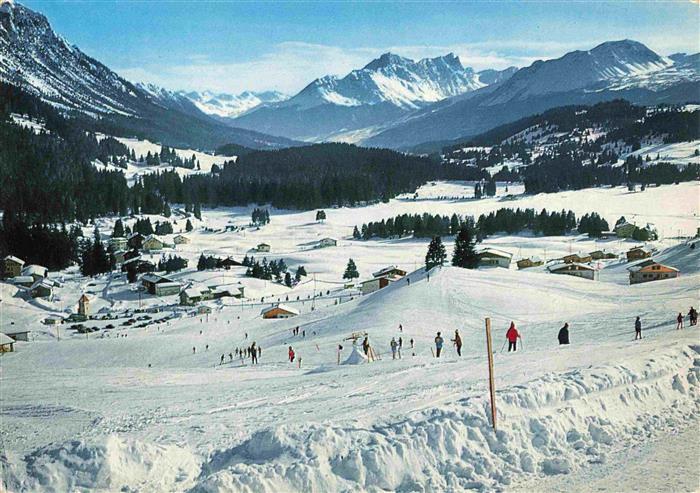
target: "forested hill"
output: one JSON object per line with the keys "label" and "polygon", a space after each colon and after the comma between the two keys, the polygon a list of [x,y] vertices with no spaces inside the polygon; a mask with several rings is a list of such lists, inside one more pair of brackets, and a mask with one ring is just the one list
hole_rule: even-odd
{"label": "forested hill", "polygon": [[[442,156],[444,162],[489,170],[497,179],[523,181],[528,193],[552,192],[604,185],[618,185],[627,183],[652,184],[668,183],[696,179],[698,174],[698,140],[700,136],[700,112],[693,105],[647,107],[635,106],[623,99],[589,106],[569,106],[557,108],[498,127],[467,141],[445,147]],[[682,153],[674,152],[673,144],[684,149]]]}

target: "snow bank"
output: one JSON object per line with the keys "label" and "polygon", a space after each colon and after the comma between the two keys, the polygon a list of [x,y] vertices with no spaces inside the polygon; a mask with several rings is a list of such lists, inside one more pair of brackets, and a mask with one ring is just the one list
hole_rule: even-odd
{"label": "snow bank", "polygon": [[238,446],[214,453],[204,465],[195,492],[237,491],[436,491],[493,488],[509,485],[517,476],[566,474],[588,463],[604,463],[613,445],[642,440],[669,427],[676,426],[699,411],[700,346],[668,350],[652,359],[627,365],[573,371],[565,374],[548,375],[524,385],[505,389],[497,394],[499,431],[495,433],[491,430],[487,398],[464,399],[453,405],[411,414],[399,422],[379,423],[369,427],[317,425],[283,426],[258,432]]}
{"label": "snow bank", "polygon": [[40,449],[24,457],[26,471],[11,471],[8,478],[8,491],[30,491],[59,492],[76,491],[83,488],[93,491],[183,491],[190,487],[199,472],[199,461],[186,449],[171,445],[162,446],[119,437],[112,435],[96,441],[75,440],[58,445],[53,444]]}

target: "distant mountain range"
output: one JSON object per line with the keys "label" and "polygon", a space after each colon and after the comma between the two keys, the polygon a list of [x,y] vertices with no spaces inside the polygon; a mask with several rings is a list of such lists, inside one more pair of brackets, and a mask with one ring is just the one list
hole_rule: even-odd
{"label": "distant mountain range", "polygon": [[58,107],[95,119],[112,131],[148,137],[168,144],[213,149],[226,143],[261,149],[297,145],[299,140],[314,141],[336,140],[406,150],[438,150],[444,143],[480,134],[490,128],[561,105],[586,104],[621,98],[640,104],[700,102],[700,54],[661,56],[639,42],[628,40],[605,42],[588,51],[573,51],[553,60],[537,61],[527,67],[477,71],[463,65],[454,54],[414,61],[389,52],[342,77],[327,76],[316,79],[291,98],[275,92],[232,95],[204,92],[169,91],[152,85],[132,84],[54,33],[45,17],[20,5],[6,2],[0,8],[0,79],[19,86]]}
{"label": "distant mountain range", "polygon": [[511,68],[501,71],[490,70],[479,72],[463,67],[458,57],[453,54],[416,61],[390,53],[385,53],[362,68],[351,72],[344,77],[326,76],[315,80],[293,97],[280,103],[264,105],[234,120],[237,126],[305,140],[318,141],[331,139],[353,141],[360,140],[370,127],[381,126],[411,113],[432,103],[479,89],[493,83],[507,79],[517,69]]}
{"label": "distant mountain range", "polygon": [[212,149],[222,144],[231,143],[259,149],[284,147],[294,145],[293,141],[223,124],[204,113],[188,98],[169,99],[167,104],[152,93],[122,78],[100,62],[88,56],[54,32],[45,17],[19,4],[4,2],[0,7],[0,79],[23,88],[59,108],[99,120],[101,125],[119,132],[147,137],[170,144]]}

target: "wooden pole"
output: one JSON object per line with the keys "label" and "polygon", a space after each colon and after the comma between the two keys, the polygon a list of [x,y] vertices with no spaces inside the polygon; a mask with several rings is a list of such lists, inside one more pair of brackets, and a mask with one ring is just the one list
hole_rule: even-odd
{"label": "wooden pole", "polygon": [[486,318],[485,321],[486,334],[488,358],[489,378],[489,384],[491,408],[492,420],[492,425],[495,432],[497,428],[496,421],[495,387],[493,355],[491,333],[491,329],[490,318]]}

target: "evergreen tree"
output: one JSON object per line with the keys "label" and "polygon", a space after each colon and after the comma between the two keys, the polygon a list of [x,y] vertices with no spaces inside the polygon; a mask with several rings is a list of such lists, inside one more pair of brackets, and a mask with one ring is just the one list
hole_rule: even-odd
{"label": "evergreen tree", "polygon": [[435,236],[431,241],[429,245],[425,260],[426,267],[426,271],[431,269],[436,266],[440,266],[443,265],[446,259],[446,253],[445,248],[442,242],[441,237]]}
{"label": "evergreen tree", "polygon": [[316,220],[317,222],[321,222],[325,221],[326,218],[326,214],[324,210],[318,210],[316,213]]}
{"label": "evergreen tree", "polygon": [[362,238],[360,232],[357,227],[358,226],[354,226],[353,235],[353,239],[358,240]]}
{"label": "evergreen tree", "polygon": [[124,237],[125,233],[122,221],[121,219],[117,219],[115,223],[112,235],[113,239],[115,237]]}
{"label": "evergreen tree", "polygon": [[293,284],[291,274],[288,272],[286,272],[284,278],[284,283],[286,286],[291,288]]}
{"label": "evergreen tree", "polygon": [[452,265],[455,266],[470,269],[477,268],[479,260],[474,247],[475,245],[475,240],[473,232],[471,228],[464,226],[459,232],[456,239],[454,249],[452,260]]}
{"label": "evergreen tree", "polygon": [[307,276],[307,273],[304,267],[305,266],[298,266],[295,273],[295,280],[297,283],[300,282],[302,276]]}
{"label": "evergreen tree", "polygon": [[353,259],[349,258],[346,269],[343,275],[343,279],[347,279],[350,280],[354,279],[359,278],[359,273],[356,265]]}
{"label": "evergreen tree", "polygon": [[168,203],[166,202],[165,201],[163,208],[163,216],[168,217],[172,216],[171,215],[171,209]]}
{"label": "evergreen tree", "polygon": [[193,214],[196,219],[200,220],[202,219],[201,212],[201,206],[199,202],[196,202],[194,206]]}
{"label": "evergreen tree", "polygon": [[199,258],[197,265],[197,269],[198,271],[202,271],[206,269],[207,267],[207,261],[205,255],[202,253]]}
{"label": "evergreen tree", "polygon": [[188,218],[186,222],[186,226],[185,228],[187,232],[189,232],[193,230],[193,227],[191,222],[189,218]]}

